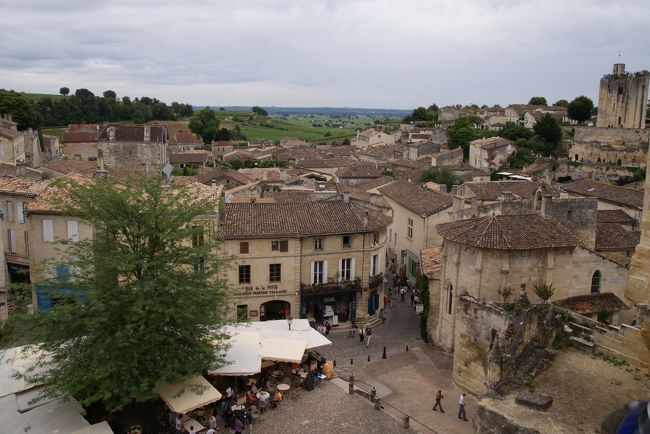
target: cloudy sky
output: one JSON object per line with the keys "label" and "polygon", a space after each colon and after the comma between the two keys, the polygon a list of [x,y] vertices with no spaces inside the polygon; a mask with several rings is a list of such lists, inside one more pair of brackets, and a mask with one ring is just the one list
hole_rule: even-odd
{"label": "cloudy sky", "polygon": [[649,0],[179,0],[81,0],[0,0],[2,43],[0,50],[0,88],[57,94],[59,87],[88,88],[96,93],[112,88],[120,96],[152,96],[168,102],[175,100],[200,105],[331,106],[386,108],[410,108],[421,105],[466,103],[495,104],[526,102],[533,95],[543,95],[551,102],[561,98],[570,99],[583,93],[597,100],[598,80],[610,71],[620,52],[628,70],[650,69],[647,26],[650,21]]}

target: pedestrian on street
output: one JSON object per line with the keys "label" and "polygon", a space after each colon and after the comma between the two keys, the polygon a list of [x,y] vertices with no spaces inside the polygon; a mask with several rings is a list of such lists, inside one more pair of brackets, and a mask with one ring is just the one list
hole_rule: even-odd
{"label": "pedestrian on street", "polygon": [[380,309],[379,317],[381,320],[382,324],[385,324],[386,320],[386,318],[383,309]]}
{"label": "pedestrian on street", "polygon": [[415,302],[415,291],[412,291],[410,295],[411,302],[411,306],[413,306]]}
{"label": "pedestrian on street", "polygon": [[443,398],[444,397],[441,390],[438,390],[438,391],[435,398],[435,403],[432,409],[433,411],[437,411],[438,406],[443,414],[445,412],[442,407],[441,402],[441,401]]}
{"label": "pedestrian on street", "polygon": [[357,329],[357,327],[354,321],[351,322],[351,323],[349,332],[348,337],[354,337]]}
{"label": "pedestrian on street", "polygon": [[400,290],[401,302],[404,302],[405,300],[405,293],[406,291],[404,287],[401,287]]}
{"label": "pedestrian on street", "polygon": [[234,422],[234,426],[235,434],[241,434],[244,427],[244,425],[242,421],[241,421],[239,417],[236,417]]}
{"label": "pedestrian on street", "polygon": [[363,344],[364,340],[364,329],[363,327],[359,327],[359,339],[361,344]]}
{"label": "pedestrian on street", "polygon": [[370,326],[367,326],[365,331],[366,339],[366,347],[369,347],[372,335],[372,330]]}
{"label": "pedestrian on street", "polygon": [[459,400],[459,407],[458,418],[467,421],[465,409],[465,394],[461,393]]}

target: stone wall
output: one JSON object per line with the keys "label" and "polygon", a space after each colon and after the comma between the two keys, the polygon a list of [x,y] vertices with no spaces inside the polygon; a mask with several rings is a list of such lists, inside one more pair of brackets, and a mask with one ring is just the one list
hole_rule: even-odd
{"label": "stone wall", "polygon": [[25,177],[35,179],[43,179],[43,173],[39,170],[34,169],[27,166],[23,164],[15,164],[0,162],[0,176],[12,176]]}
{"label": "stone wall", "polygon": [[115,142],[98,142],[98,153],[103,159],[104,166],[108,169],[118,168],[119,169],[149,172],[158,170],[168,162],[167,153],[167,144],[164,143],[152,142],[147,143]]}
{"label": "stone wall", "polygon": [[497,389],[503,384],[512,379],[531,346],[545,347],[554,338],[557,325],[553,319],[552,306],[535,305],[522,309],[516,313],[507,311],[492,303],[479,300],[469,295],[461,295],[457,307],[453,369],[453,380],[461,387],[477,395],[483,394]]}
{"label": "stone wall", "polygon": [[578,161],[596,163],[600,162],[616,165],[620,158],[622,166],[645,167],[646,156],[650,137],[650,131],[641,129],[619,128],[600,128],[580,126],[570,128],[575,132],[569,152],[569,156],[573,159]]}
{"label": "stone wall", "polygon": [[449,150],[442,149],[440,153],[433,155],[431,162],[432,166],[455,166],[463,162],[463,151],[461,147]]}

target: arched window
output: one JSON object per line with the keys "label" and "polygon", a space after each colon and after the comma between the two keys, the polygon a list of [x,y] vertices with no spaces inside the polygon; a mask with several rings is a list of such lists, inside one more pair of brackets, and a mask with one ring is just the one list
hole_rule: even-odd
{"label": "arched window", "polygon": [[452,312],[453,292],[453,286],[450,282],[448,285],[448,314],[451,314]]}
{"label": "arched window", "polygon": [[591,292],[592,294],[601,292],[600,291],[601,275],[601,273],[598,269],[593,273],[592,277],[591,286]]}

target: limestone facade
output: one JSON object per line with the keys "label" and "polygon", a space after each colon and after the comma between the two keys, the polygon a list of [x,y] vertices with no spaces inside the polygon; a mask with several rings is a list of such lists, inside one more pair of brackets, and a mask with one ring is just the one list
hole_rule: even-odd
{"label": "limestone facade", "polygon": [[[641,232],[641,238],[640,242],[637,246],[630,265],[629,280],[625,296],[636,304],[650,304],[650,212],[644,212],[642,216],[640,228]],[[644,194],[643,210],[650,210],[650,176],[646,176]],[[650,320],[648,328],[650,330]]]}
{"label": "limestone facade", "polygon": [[569,155],[573,161],[587,163],[598,163],[611,166],[615,168],[619,166],[632,167],[646,167],[646,156],[650,139],[650,131],[643,129],[615,128],[598,128],[582,126],[572,127],[573,135]]}
{"label": "limestone facade", "polygon": [[613,73],[603,76],[600,82],[597,123],[597,127],[608,128],[623,128],[644,129],[648,94],[648,87],[650,80],[650,73],[646,71],[631,73],[625,73],[625,64],[614,64]]}

